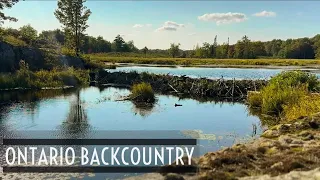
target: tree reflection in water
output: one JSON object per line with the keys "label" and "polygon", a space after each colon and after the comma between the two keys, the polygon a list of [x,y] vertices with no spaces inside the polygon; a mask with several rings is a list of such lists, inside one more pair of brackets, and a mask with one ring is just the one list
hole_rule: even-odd
{"label": "tree reflection in water", "polygon": [[68,136],[65,138],[77,138],[86,136],[88,134],[90,126],[88,122],[87,114],[84,107],[84,103],[85,102],[81,101],[80,94],[80,90],[77,90],[74,97],[70,100],[70,107],[69,112],[66,119],[63,123],[61,129],[64,136]]}

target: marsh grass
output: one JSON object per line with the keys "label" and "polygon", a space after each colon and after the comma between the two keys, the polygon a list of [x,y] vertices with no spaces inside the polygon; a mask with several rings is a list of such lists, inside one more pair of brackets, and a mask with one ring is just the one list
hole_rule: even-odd
{"label": "marsh grass", "polygon": [[259,109],[260,113],[271,115],[283,118],[289,120],[309,115],[320,112],[320,96],[313,93],[319,91],[320,84],[316,76],[311,74],[299,71],[291,71],[287,72],[283,72],[274,77],[269,81],[268,85],[262,88],[260,92],[249,92],[247,100],[251,108]]}
{"label": "marsh grass", "polygon": [[285,59],[213,59],[205,58],[207,59],[195,58],[179,58],[157,57],[150,57],[146,58],[142,57],[112,56],[104,54],[90,54],[85,57],[89,57],[93,60],[114,63],[125,63],[144,64],[148,64],[171,65],[185,65],[189,66],[194,65],[228,65],[232,66],[233,65],[253,65],[286,66],[299,66],[316,65],[320,65],[320,60]]}
{"label": "marsh grass", "polygon": [[141,82],[143,83],[134,84],[132,87],[131,93],[130,96],[131,100],[133,100],[135,102],[142,102],[151,103],[155,102],[155,95],[153,90],[150,84],[149,83]]}
{"label": "marsh grass", "polygon": [[52,71],[41,70],[39,71],[33,72],[28,69],[28,65],[21,61],[20,64],[20,68],[17,72],[9,74],[0,74],[0,89],[24,88],[34,88],[53,87],[74,86],[85,85],[89,82],[89,78],[88,71],[82,70],[77,70],[73,68],[69,68],[64,70],[53,69]]}

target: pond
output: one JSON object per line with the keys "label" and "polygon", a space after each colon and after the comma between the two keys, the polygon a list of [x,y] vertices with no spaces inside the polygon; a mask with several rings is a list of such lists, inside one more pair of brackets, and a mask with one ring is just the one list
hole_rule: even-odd
{"label": "pond", "polygon": [[[67,137],[68,131],[76,129],[79,134],[91,131],[155,131],[159,132],[174,131],[179,131],[183,132],[194,131],[209,138],[205,138],[199,141],[201,155],[211,151],[216,151],[224,147],[228,147],[239,141],[245,141],[260,134],[263,130],[258,117],[249,114],[246,105],[239,103],[206,101],[202,102],[192,99],[180,99],[174,96],[161,95],[157,95],[157,103],[152,107],[138,107],[129,101],[115,101],[118,99],[129,94],[129,90],[109,87],[110,88],[87,87],[80,89],[58,90],[24,91],[4,91],[0,92],[0,122],[2,133],[8,130],[15,131],[49,131],[56,130],[61,133],[61,137]],[[253,135],[253,126],[257,126],[257,133]],[[173,106],[175,103],[183,105],[178,107]],[[99,174],[96,178],[104,174]]]}
{"label": "pond", "polygon": [[[167,74],[180,76],[183,75],[194,78],[204,78],[217,79],[222,77],[226,79],[269,79],[273,76],[283,71],[289,69],[274,69],[252,68],[213,68],[191,67],[153,67],[133,66],[129,66],[125,67],[118,67],[115,69],[110,69],[111,72],[118,71],[123,71],[128,72],[133,71],[142,72],[146,72],[158,74]],[[309,71],[316,73],[319,78],[320,74],[314,69],[309,69]]]}

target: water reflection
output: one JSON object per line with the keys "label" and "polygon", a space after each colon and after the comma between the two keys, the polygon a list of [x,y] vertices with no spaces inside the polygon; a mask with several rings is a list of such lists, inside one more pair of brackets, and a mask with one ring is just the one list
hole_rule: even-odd
{"label": "water reflection", "polygon": [[[77,138],[86,137],[88,133],[93,133],[97,130],[108,131],[120,130],[121,131],[139,131],[143,130],[154,131],[171,131],[169,130],[200,132],[204,148],[203,152],[214,151],[219,149],[223,146],[229,146],[233,144],[237,138],[244,138],[251,137],[261,134],[261,129],[259,119],[255,116],[248,114],[247,106],[241,103],[216,101],[209,99],[196,100],[188,98],[156,94],[158,100],[155,104],[149,105],[134,104],[130,101],[116,101],[122,96],[128,95],[130,91],[126,89],[88,87],[80,89],[60,90],[0,92],[0,100],[1,104],[0,115],[0,123],[2,127],[8,130],[20,130],[33,131],[58,130],[58,135],[64,138]],[[175,104],[180,104],[183,106],[175,107]],[[216,144],[207,143],[207,141],[211,141]]]}
{"label": "water reflection", "polygon": [[85,105],[84,101],[81,100],[80,95],[80,90],[76,90],[71,100],[70,101],[70,106],[68,114],[66,119],[62,124],[61,128],[62,134],[63,134],[69,138],[77,138],[81,136],[85,136],[89,131],[90,126],[88,122],[88,120],[87,113],[85,109]]}
{"label": "water reflection", "polygon": [[137,114],[145,118],[146,117],[153,113],[155,111],[155,107],[156,103],[136,103],[132,102],[133,106],[132,107],[132,111],[136,116]]}

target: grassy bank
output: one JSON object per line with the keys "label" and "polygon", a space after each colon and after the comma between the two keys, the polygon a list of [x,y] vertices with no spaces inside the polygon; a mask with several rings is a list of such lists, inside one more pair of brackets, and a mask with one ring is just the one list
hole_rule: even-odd
{"label": "grassy bank", "polygon": [[94,61],[99,61],[113,63],[125,63],[144,64],[148,64],[171,65],[183,65],[187,66],[196,65],[257,65],[290,66],[305,66],[320,65],[320,60],[314,60],[308,59],[304,60],[300,59],[210,59],[188,58],[155,58],[133,57],[115,57],[105,56],[102,54],[92,54],[88,55],[84,55]]}
{"label": "grassy bank", "polygon": [[320,84],[316,76],[311,74],[299,71],[292,71],[288,72],[283,72],[278,75],[274,77],[269,81],[268,85],[264,87],[258,92],[253,92],[249,93],[248,98],[248,102],[252,108],[256,109],[260,113],[272,116],[279,117],[286,120],[291,120],[314,114],[320,112],[320,97],[318,93],[320,88]]}
{"label": "grassy bank", "polygon": [[65,70],[59,70],[55,69],[51,71],[44,70],[33,72],[29,70],[27,66],[23,62],[19,64],[21,69],[14,73],[6,74],[0,74],[0,89],[24,88],[35,88],[52,87],[75,86],[84,85],[88,84],[89,80],[89,72],[85,70],[77,70],[73,68],[63,69]]}

